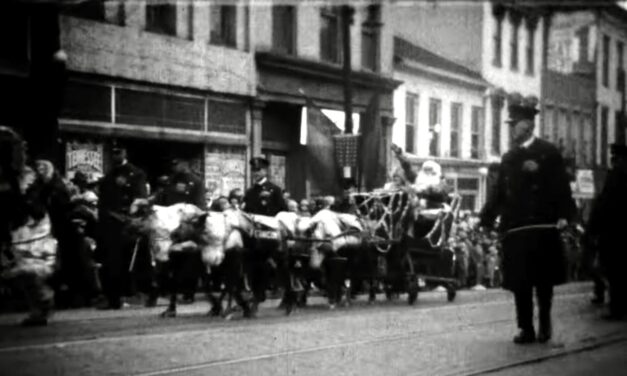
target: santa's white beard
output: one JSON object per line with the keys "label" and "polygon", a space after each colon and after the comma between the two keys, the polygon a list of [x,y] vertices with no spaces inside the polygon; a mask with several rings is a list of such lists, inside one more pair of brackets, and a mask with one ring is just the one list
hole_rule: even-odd
{"label": "santa's white beard", "polygon": [[434,187],[434,188],[438,186],[440,182],[440,178],[436,175],[427,174],[422,172],[419,172],[416,179],[415,184],[415,189],[419,191],[426,190],[427,188]]}

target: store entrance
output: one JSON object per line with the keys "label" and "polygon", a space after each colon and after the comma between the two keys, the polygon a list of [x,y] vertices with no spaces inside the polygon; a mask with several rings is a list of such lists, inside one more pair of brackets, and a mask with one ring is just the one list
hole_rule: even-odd
{"label": "store entrance", "polygon": [[159,140],[130,139],[123,141],[127,147],[128,161],[145,171],[149,182],[152,187],[160,176],[171,174],[171,161],[175,158],[180,158],[188,160],[193,171],[198,177],[202,178],[203,145]]}

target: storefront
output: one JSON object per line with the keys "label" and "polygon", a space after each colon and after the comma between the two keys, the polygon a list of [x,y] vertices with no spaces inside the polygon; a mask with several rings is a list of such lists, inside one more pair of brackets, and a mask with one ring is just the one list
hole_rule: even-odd
{"label": "storefront", "polygon": [[127,147],[129,161],[146,171],[149,183],[153,184],[160,176],[169,174],[172,158],[182,158],[189,162],[193,172],[203,179],[210,197],[225,195],[233,188],[244,188],[246,180],[248,148],[249,101],[243,98],[209,96],[204,93],[116,82],[108,82],[82,78],[72,78],[66,88],[65,102],[60,121],[60,127],[65,150],[64,167],[66,176],[70,177],[79,170],[97,178],[110,169],[111,151],[114,140]]}

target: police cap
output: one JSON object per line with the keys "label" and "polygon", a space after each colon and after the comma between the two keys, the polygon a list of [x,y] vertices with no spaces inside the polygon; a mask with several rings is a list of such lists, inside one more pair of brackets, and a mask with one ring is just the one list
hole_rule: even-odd
{"label": "police cap", "polygon": [[533,121],[536,114],[540,113],[536,108],[538,100],[534,96],[524,97],[518,93],[513,93],[508,96],[508,108],[509,118],[506,122],[513,125],[522,120],[529,120]]}
{"label": "police cap", "polygon": [[255,157],[250,160],[251,169],[254,170],[259,170],[264,168],[268,168],[269,164],[268,160],[266,158],[262,157]]}

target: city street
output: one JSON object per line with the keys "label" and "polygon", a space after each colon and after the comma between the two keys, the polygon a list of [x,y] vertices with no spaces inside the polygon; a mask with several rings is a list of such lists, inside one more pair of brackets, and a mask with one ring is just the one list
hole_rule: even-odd
{"label": "city street", "polygon": [[444,293],[422,292],[415,307],[407,306],[403,300],[367,305],[362,296],[352,307],[328,311],[321,298],[314,298],[310,307],[298,310],[290,317],[284,317],[272,300],[262,307],[257,320],[244,320],[238,316],[230,321],[206,317],[207,304],[203,301],[180,307],[178,318],[162,319],[157,316],[163,306],[151,309],[132,307],[119,311],[78,310],[58,312],[47,328],[23,329],[15,326],[19,319],[16,314],[0,317],[0,373],[10,375],[95,375],[108,374],[131,375],[474,375],[486,373],[508,375],[585,375],[602,371],[602,375],[624,375],[627,364],[624,355],[627,348],[627,322],[605,322],[599,319],[600,309],[590,306],[590,284],[581,283],[561,286],[556,296],[554,311],[554,339],[547,345],[516,346],[510,341],[515,331],[512,299],[506,291],[498,290],[460,292],[455,302],[447,304]]}

